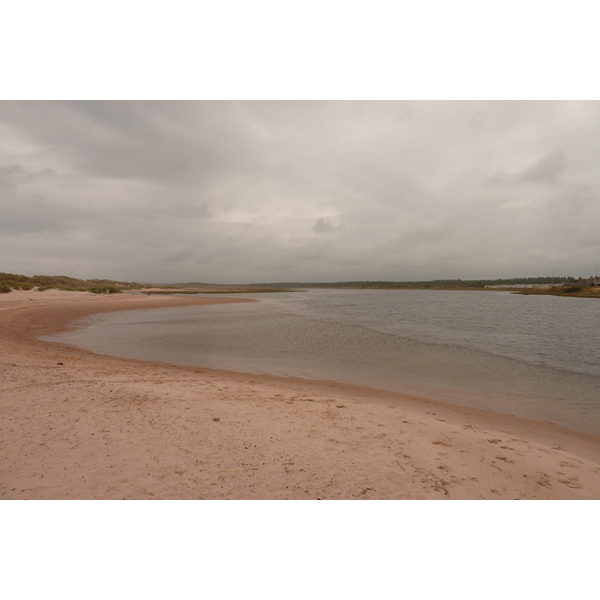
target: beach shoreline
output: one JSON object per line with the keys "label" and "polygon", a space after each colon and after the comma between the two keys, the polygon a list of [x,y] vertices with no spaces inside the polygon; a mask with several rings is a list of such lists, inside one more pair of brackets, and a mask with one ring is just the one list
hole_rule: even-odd
{"label": "beach shoreline", "polygon": [[116,294],[111,296],[51,290],[11,292],[0,296],[0,408],[2,416],[0,499],[115,499],[119,498],[194,499],[501,499],[600,499],[600,438],[549,424],[395,393],[332,382],[282,378],[116,358],[36,338],[61,332],[78,319],[111,311],[252,301],[240,298],[197,298]]}

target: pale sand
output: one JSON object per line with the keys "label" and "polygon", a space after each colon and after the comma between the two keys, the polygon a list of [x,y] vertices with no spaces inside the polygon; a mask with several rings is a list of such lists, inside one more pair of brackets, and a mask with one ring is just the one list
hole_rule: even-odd
{"label": "pale sand", "polygon": [[63,345],[36,341],[36,337],[59,331],[75,318],[106,311],[235,301],[224,297],[206,299],[119,295],[107,296],[49,290],[0,294],[0,499],[525,499],[600,499],[600,438],[541,423],[384,392],[331,383],[241,374],[101,356]]}

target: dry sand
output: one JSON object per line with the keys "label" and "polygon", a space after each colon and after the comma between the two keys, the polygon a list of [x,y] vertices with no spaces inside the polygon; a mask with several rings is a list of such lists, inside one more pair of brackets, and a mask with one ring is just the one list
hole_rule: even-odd
{"label": "dry sand", "polygon": [[185,298],[128,295],[96,296],[85,292],[17,291],[0,295],[0,499],[547,499],[600,499],[600,438],[542,423],[390,393],[339,384],[243,374],[114,358],[35,339],[64,329],[72,320],[95,313],[119,310],[237,301],[230,298]]}

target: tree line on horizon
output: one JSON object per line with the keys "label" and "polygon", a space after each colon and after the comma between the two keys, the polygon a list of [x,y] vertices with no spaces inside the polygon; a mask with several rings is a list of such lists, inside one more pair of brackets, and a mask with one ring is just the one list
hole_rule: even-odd
{"label": "tree line on horizon", "polygon": [[[374,289],[425,288],[431,287],[460,288],[469,287],[476,288],[488,285],[545,284],[563,283],[569,277],[528,277],[523,278],[463,280],[459,279],[442,279],[418,281],[353,281],[331,282],[289,282],[244,284],[248,287],[279,288],[341,288]],[[125,290],[137,290],[155,286],[167,288],[184,287],[200,287],[207,286],[224,288],[228,285],[191,282],[183,284],[142,284],[135,282],[126,282],[104,279],[90,279],[86,280],[74,278],[67,276],[55,276],[35,275],[31,277],[27,276],[0,272],[0,291],[9,292],[13,289],[31,289],[36,288],[41,291],[51,288],[70,291],[88,291],[113,293]]]}
{"label": "tree line on horizon", "polygon": [[487,285],[545,284],[556,284],[564,282],[568,277],[526,277],[528,278],[488,279],[469,280],[455,279],[442,279],[418,281],[358,281],[332,282],[286,282],[251,284],[265,287],[272,286],[323,288],[364,288],[391,289],[411,287],[483,287]]}

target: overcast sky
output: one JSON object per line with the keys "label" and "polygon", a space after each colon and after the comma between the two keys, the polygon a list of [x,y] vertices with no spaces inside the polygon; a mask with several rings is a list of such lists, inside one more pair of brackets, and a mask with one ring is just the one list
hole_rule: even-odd
{"label": "overcast sky", "polygon": [[110,278],[139,281],[236,283],[291,281],[402,280],[595,274],[600,262],[600,102],[529,101],[267,102],[186,101],[182,102],[82,102],[0,101],[0,271],[24,274],[63,274],[83,278]]}

